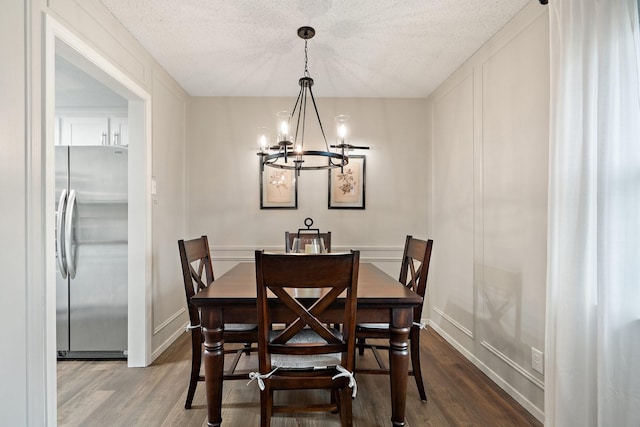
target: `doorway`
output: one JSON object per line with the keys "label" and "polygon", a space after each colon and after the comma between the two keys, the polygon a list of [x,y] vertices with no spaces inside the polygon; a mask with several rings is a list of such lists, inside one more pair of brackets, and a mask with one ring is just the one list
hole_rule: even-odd
{"label": "doorway", "polygon": [[[55,159],[54,150],[56,97],[55,60],[57,55],[126,101],[126,117],[128,125],[128,178],[127,191],[129,203],[127,209],[128,222],[127,227],[128,248],[127,261],[127,366],[132,367],[145,367],[151,362],[151,315],[149,311],[151,290],[151,151],[151,96],[146,90],[85,42],[47,14],[45,24],[45,91],[44,102],[46,130],[44,139],[46,196],[45,211],[55,212]],[[49,385],[47,393],[47,413],[54,415],[56,410],[56,341],[55,337],[56,321],[56,290],[55,245],[55,221],[46,221],[45,240],[47,265],[46,306],[47,353],[46,376]]]}
{"label": "doorway", "polygon": [[127,354],[128,228],[128,101],[86,73],[64,57],[64,48],[55,54],[55,153],[56,247],[56,329],[57,355],[59,360],[80,359],[126,359]]}

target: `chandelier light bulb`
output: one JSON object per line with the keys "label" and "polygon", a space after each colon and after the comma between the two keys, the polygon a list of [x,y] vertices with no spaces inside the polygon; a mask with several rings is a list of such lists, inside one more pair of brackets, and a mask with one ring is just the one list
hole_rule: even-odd
{"label": "chandelier light bulb", "polygon": [[343,139],[346,137],[347,131],[346,126],[343,124],[341,124],[339,128],[339,136],[342,140]]}
{"label": "chandelier light bulb", "polygon": [[289,133],[290,129],[289,125],[290,115],[288,111],[281,111],[276,114],[277,122],[277,133],[278,131],[277,139],[278,143],[290,141],[290,137]]}
{"label": "chandelier light bulb", "polygon": [[340,115],[335,117],[336,128],[337,138],[337,145],[349,144],[349,116],[345,115]]}
{"label": "chandelier light bulb", "polygon": [[257,132],[257,139],[258,149],[260,153],[264,153],[268,151],[269,149],[269,128],[265,127],[258,127]]}

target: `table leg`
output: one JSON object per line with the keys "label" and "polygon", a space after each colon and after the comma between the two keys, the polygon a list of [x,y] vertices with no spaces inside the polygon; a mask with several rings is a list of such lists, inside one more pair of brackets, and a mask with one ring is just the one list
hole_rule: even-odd
{"label": "table leg", "polygon": [[212,307],[202,309],[201,316],[202,327],[204,339],[204,352],[203,356],[204,366],[204,371],[208,413],[207,424],[210,427],[220,427],[222,420],[221,413],[224,361],[224,348],[222,314],[222,310],[218,308]]}
{"label": "table leg", "polygon": [[393,426],[405,426],[405,421],[406,395],[408,379],[409,357],[409,348],[408,339],[413,317],[413,308],[397,308],[392,310],[392,320],[390,326],[390,375],[392,415],[391,420]]}

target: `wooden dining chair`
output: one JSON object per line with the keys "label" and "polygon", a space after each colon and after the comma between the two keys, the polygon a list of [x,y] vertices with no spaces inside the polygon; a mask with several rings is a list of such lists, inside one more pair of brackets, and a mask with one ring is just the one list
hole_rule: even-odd
{"label": "wooden dining chair", "polygon": [[[204,376],[200,374],[202,352],[203,336],[201,328],[200,315],[198,308],[191,302],[191,298],[198,292],[211,285],[214,281],[214,276],[207,236],[191,240],[179,240],[178,244],[183,276],[184,286],[190,323],[186,330],[191,331],[192,345],[192,358],[190,380],[185,405],[186,410],[191,408],[193,399],[198,381],[204,381]],[[225,354],[236,353],[229,367],[223,374],[223,379],[249,379],[249,371],[243,372],[236,372],[236,368],[242,354],[247,354],[253,351],[257,351],[257,347],[250,345],[257,342],[257,324],[224,324],[224,343],[240,343],[244,345],[238,350],[225,350]]]}
{"label": "wooden dining chair", "polygon": [[[260,390],[261,426],[269,426],[272,414],[325,411],[339,412],[342,426],[352,426],[352,399],[357,391],[353,371],[355,360],[355,324],[359,262],[359,251],[337,254],[268,254],[261,251],[255,251],[257,297],[259,354],[259,371],[250,375],[258,382]],[[327,389],[331,391],[326,402],[319,402],[303,405],[274,405],[274,391]],[[342,332],[330,327],[327,323],[338,323],[343,325]],[[278,323],[287,325],[279,330],[270,326]],[[276,296],[276,300],[267,296],[271,293]]]}
{"label": "wooden dining chair", "polygon": [[[419,322],[421,317],[427,283],[433,240],[420,240],[408,235],[406,239],[399,278],[400,282],[423,298],[423,302],[413,310],[414,322],[409,334],[412,368],[408,374],[414,377],[421,400],[426,402],[427,398],[423,382],[420,361],[420,332],[423,327]],[[367,374],[389,374],[389,367],[385,364],[385,360],[380,354],[378,349],[389,350],[389,346],[385,344],[382,345],[367,343],[366,339],[381,339],[388,340],[390,335],[389,324],[372,323],[374,324],[356,324],[356,331],[357,345],[360,355],[364,354],[365,349],[371,349],[378,364],[378,369],[362,369],[356,368],[356,373]]]}
{"label": "wooden dining chair", "polygon": [[292,252],[293,244],[295,237],[311,238],[318,237],[323,239],[326,251],[331,253],[331,232],[309,232],[305,230],[300,230],[296,232],[285,232],[285,252],[289,253]]}

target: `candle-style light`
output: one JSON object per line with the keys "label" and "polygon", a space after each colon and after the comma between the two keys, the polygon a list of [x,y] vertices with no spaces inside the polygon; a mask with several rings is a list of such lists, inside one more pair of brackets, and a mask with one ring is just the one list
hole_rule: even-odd
{"label": "candle-style light", "polygon": [[259,153],[264,153],[268,152],[269,148],[270,141],[269,128],[267,127],[258,127],[257,132],[257,144]]}
{"label": "candle-style light", "polygon": [[337,142],[337,146],[343,145],[345,144],[349,144],[349,116],[345,115],[340,115],[335,117],[336,128]]}
{"label": "candle-style light", "polygon": [[291,144],[289,130],[290,115],[288,111],[282,111],[277,113],[277,131],[278,129],[277,140],[278,144],[292,145]]}

